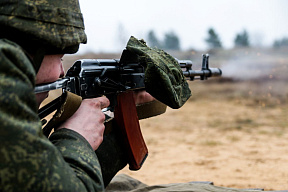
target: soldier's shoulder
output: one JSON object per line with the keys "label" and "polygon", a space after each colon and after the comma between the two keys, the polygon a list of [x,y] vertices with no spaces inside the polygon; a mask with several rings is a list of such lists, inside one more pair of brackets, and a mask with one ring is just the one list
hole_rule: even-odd
{"label": "soldier's shoulder", "polygon": [[33,76],[35,72],[33,68],[33,63],[32,65],[31,59],[25,52],[22,48],[21,46],[14,42],[6,39],[0,39],[0,63],[2,64],[2,68],[5,66],[10,66],[10,69],[17,67],[19,69],[23,72]]}
{"label": "soldier's shoulder", "polygon": [[30,65],[30,61],[31,62],[29,58],[21,46],[14,42],[7,39],[0,39],[0,59],[1,61],[6,60],[11,60],[16,61],[21,63],[25,63],[29,65]]}
{"label": "soldier's shoulder", "polygon": [[0,48],[1,52],[3,50],[12,51],[19,52],[23,52],[22,48],[16,43],[11,41],[7,39],[0,39]]}

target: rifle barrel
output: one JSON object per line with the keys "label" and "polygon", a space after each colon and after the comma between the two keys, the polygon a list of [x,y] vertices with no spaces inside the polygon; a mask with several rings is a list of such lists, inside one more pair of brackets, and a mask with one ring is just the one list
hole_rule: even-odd
{"label": "rifle barrel", "polygon": [[183,71],[183,73],[185,77],[189,77],[193,79],[195,77],[200,76],[202,80],[203,77],[212,77],[221,76],[222,74],[222,73],[221,69],[217,68],[208,68],[210,69],[200,70],[191,70]]}
{"label": "rifle barrel", "polygon": [[36,86],[34,90],[34,93],[38,93],[45,92],[52,90],[63,88],[65,88],[67,86],[67,82],[70,80],[66,78],[62,78],[64,79],[60,79],[54,82],[46,84]]}

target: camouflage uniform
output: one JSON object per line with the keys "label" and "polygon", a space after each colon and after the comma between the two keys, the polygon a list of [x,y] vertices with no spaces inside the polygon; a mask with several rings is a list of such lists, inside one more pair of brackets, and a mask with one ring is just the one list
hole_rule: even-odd
{"label": "camouflage uniform", "polygon": [[[38,53],[44,54],[59,53],[73,53],[77,51],[80,43],[85,43],[86,39],[82,17],[79,7],[78,1],[41,0],[41,1],[2,0],[0,3],[0,51],[0,191],[103,191],[104,189],[100,166],[97,157],[88,142],[80,134],[68,129],[62,129],[53,133],[49,140],[42,134],[41,123],[38,117],[36,100],[34,92],[35,82],[35,76],[42,60],[40,55],[40,60],[36,60]],[[27,52],[35,56],[32,60],[27,53]],[[38,52],[38,47],[42,51]]]}

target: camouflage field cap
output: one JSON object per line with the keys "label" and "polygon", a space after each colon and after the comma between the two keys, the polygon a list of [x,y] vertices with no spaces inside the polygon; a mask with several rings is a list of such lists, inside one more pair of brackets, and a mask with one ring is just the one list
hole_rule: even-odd
{"label": "camouflage field cap", "polygon": [[10,40],[14,40],[22,46],[30,43],[30,48],[36,44],[37,45],[41,44],[45,49],[46,53],[50,54],[63,53],[74,53],[78,51],[79,45],[81,43],[86,43],[87,39],[84,30],[84,24],[78,0],[0,0],[0,22],[1,30],[0,35],[5,37],[10,35]]}
{"label": "camouflage field cap", "polygon": [[162,50],[148,47],[143,40],[139,40],[134,37],[131,37],[128,42],[126,49],[134,54],[138,55],[138,61],[146,67],[145,74],[145,83],[146,91],[158,100],[172,108],[180,108],[188,99],[192,95],[187,82],[177,61],[170,55]]}

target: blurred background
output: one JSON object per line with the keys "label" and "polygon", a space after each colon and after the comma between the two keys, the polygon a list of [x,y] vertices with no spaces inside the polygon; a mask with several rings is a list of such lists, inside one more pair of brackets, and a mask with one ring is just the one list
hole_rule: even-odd
{"label": "blurred background", "polygon": [[[245,0],[239,1],[219,0],[215,1],[209,0],[176,0],[162,1],[146,0],[142,3],[131,0],[124,0],[120,1],[112,0],[101,1],[89,0],[80,0],[80,4],[84,17],[87,36],[88,34],[88,44],[81,47],[80,53],[91,52],[111,52],[120,51],[124,48],[129,37],[132,35],[138,38],[143,38],[147,41],[153,41],[152,45],[161,45],[162,48],[185,50],[194,49],[201,50],[209,48],[212,46],[220,46],[224,48],[231,48],[235,46],[235,41],[237,36],[247,34],[249,38],[249,45],[259,47],[272,47],[276,41],[280,42],[287,36],[288,26],[286,25],[288,14],[287,10],[288,2],[284,0]],[[216,44],[206,43],[211,35],[218,37],[220,44]],[[176,44],[171,47],[169,43],[173,38]]]}
{"label": "blurred background", "polygon": [[288,0],[243,0],[239,1],[223,0],[168,0],[164,1],[146,0],[141,2],[130,0],[117,1],[113,0],[100,1],[90,0],[80,0],[80,4],[84,17],[88,41],[87,45],[81,45],[80,50],[76,55],[68,55],[64,57],[65,69],[71,66],[76,59],[85,58],[119,58],[130,36],[146,40],[149,46],[161,48],[179,59],[189,59],[193,61],[195,70],[200,68],[202,53],[210,53],[210,67],[218,67],[222,69],[224,75],[220,78],[212,78],[207,81],[194,81],[189,83],[193,95],[185,105],[179,110],[168,109],[166,113],[160,116],[141,121],[142,131],[149,150],[149,155],[141,170],[133,173],[126,168],[120,173],[126,173],[148,184],[157,184],[196,181],[212,181],[215,185],[228,187],[243,188],[263,188],[267,190],[288,190],[288,149],[287,144],[288,132],[288,88],[287,84],[288,76]]}

